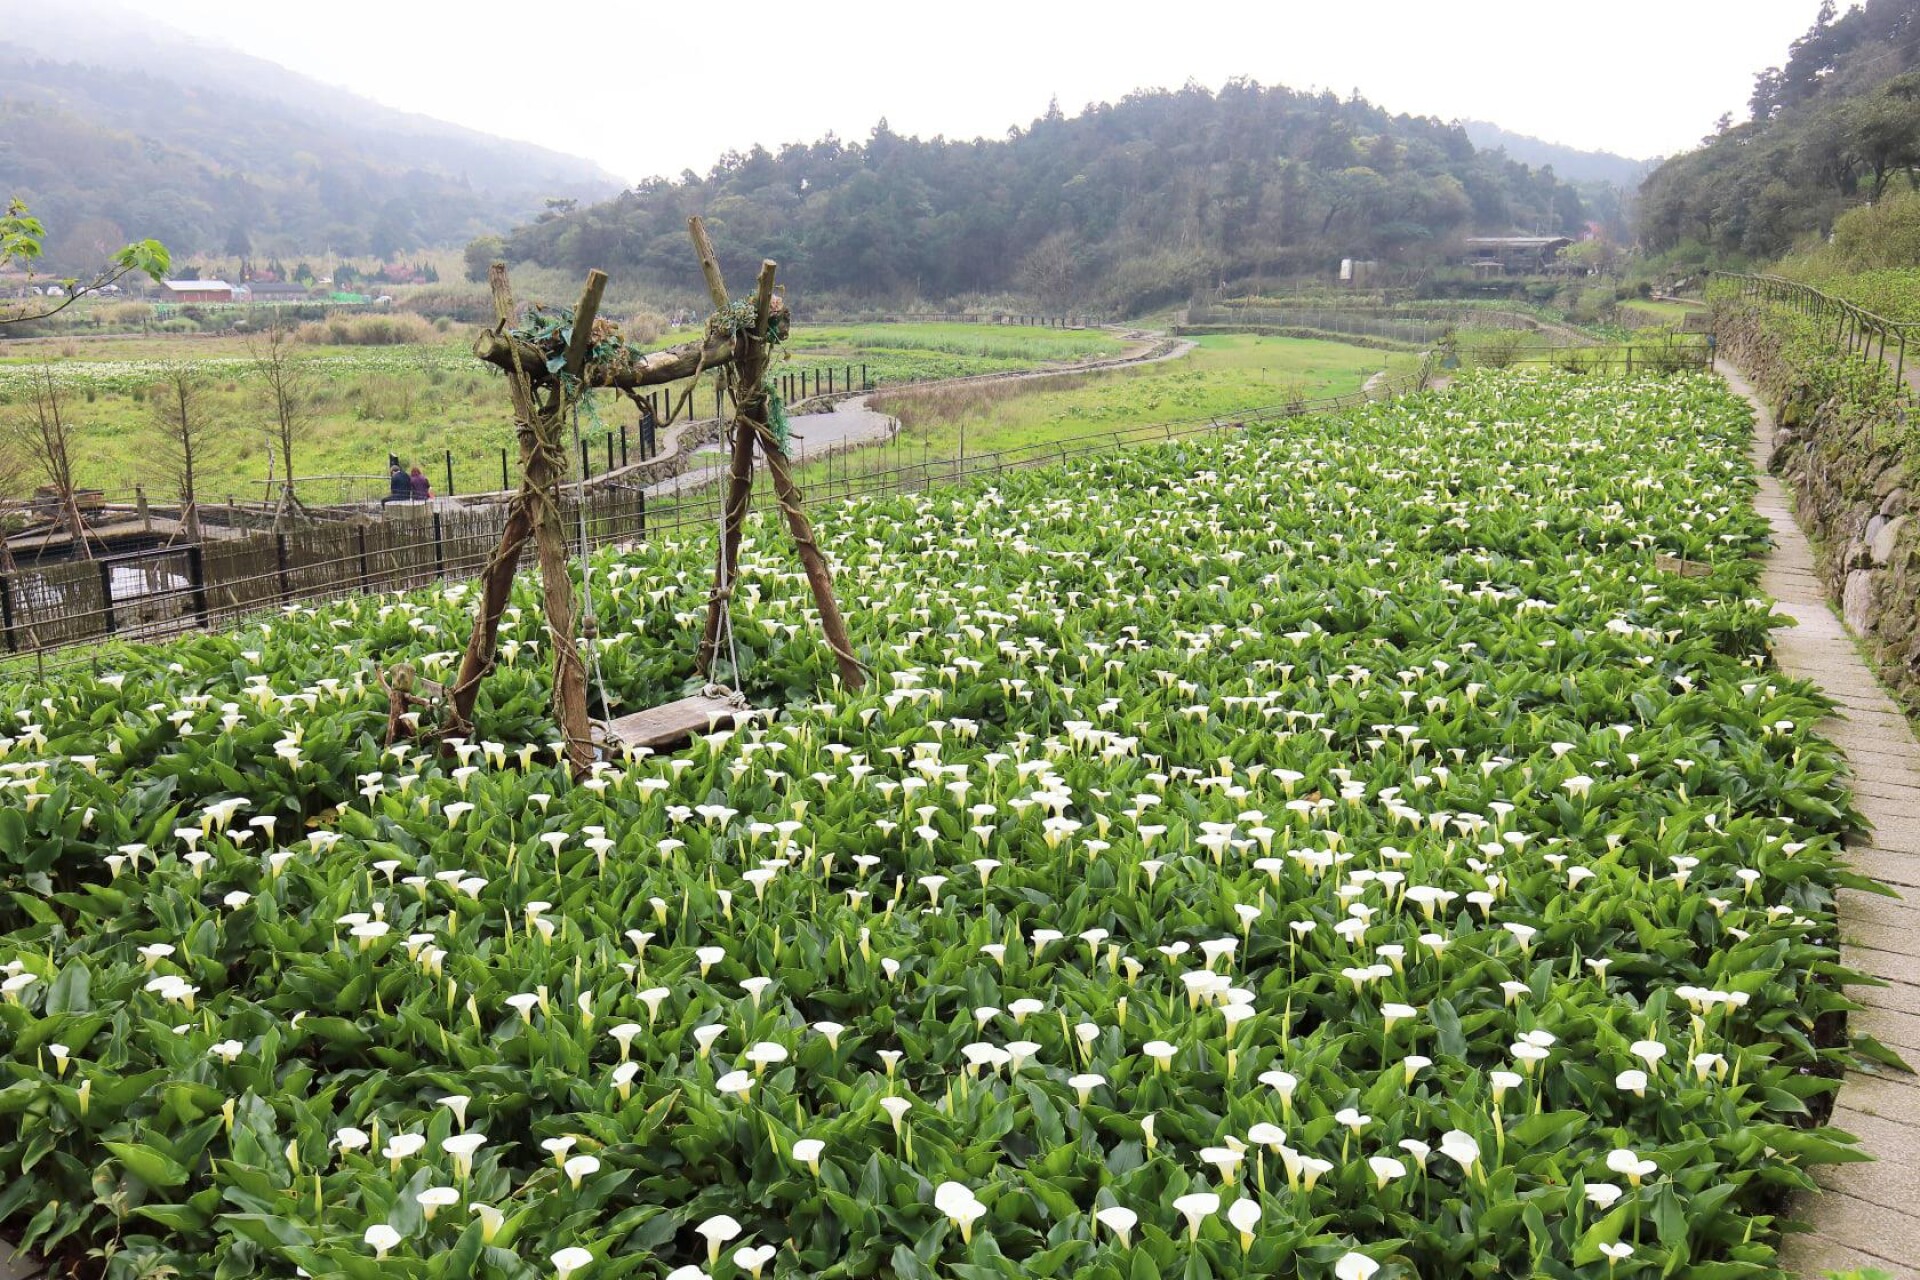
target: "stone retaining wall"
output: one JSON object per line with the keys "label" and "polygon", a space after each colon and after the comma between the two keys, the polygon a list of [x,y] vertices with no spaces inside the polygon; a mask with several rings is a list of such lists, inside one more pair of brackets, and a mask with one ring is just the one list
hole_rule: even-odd
{"label": "stone retaining wall", "polygon": [[[1772,410],[1777,422],[1770,469],[1793,490],[1798,519],[1814,541],[1818,571],[1828,594],[1886,682],[1911,715],[1920,712],[1920,518],[1920,458],[1907,395],[1862,396],[1858,388],[1833,390],[1830,380],[1808,375],[1802,352],[1758,307],[1723,304],[1715,310],[1721,355],[1743,370]],[[1865,370],[1890,389],[1892,370]]]}

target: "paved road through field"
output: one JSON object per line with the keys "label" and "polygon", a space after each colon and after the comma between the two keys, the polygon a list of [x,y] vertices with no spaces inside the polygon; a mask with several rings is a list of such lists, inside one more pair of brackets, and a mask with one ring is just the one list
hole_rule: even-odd
{"label": "paved road through field", "polygon": [[[795,463],[852,448],[891,441],[896,427],[895,419],[870,407],[871,393],[860,393],[838,401],[829,412],[794,416],[791,420]],[[1190,353],[1197,344],[1186,339],[1165,342],[1159,334],[1135,330],[1120,335],[1137,345],[1134,350],[1120,357],[1072,365],[902,386],[902,393],[965,381],[1035,381],[1123,367],[1131,367],[1179,359]],[[716,445],[698,455],[714,459],[645,488],[649,499],[668,497],[718,481],[726,473],[725,451]]]}

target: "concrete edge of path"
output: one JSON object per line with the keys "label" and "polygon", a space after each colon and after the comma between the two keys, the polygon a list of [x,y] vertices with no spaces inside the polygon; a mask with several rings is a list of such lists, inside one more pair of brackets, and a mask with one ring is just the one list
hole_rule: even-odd
{"label": "concrete edge of path", "polygon": [[[1759,483],[1753,505],[1770,524],[1772,545],[1763,560],[1762,586],[1776,609],[1802,624],[1773,633],[1776,665],[1829,691],[1840,706],[1819,728],[1848,758],[1857,803],[1875,825],[1871,835],[1848,844],[1850,867],[1877,879],[1883,862],[1905,858],[1896,851],[1905,831],[1920,830],[1920,748],[1909,722],[1867,664],[1848,629],[1835,613],[1814,566],[1812,548],[1794,513],[1793,495],[1768,470],[1774,427],[1771,413],[1744,376],[1724,363],[1721,372],[1732,391],[1750,403],[1756,417],[1751,454]],[[1812,1279],[1831,1273],[1874,1267],[1901,1280],[1920,1280],[1920,1080],[1909,1073],[1848,1071],[1837,1097],[1832,1123],[1859,1136],[1875,1162],[1820,1170],[1821,1193],[1796,1199],[1788,1213],[1811,1228],[1782,1242],[1782,1264],[1792,1273]],[[1920,975],[1920,891],[1901,883],[1919,876],[1892,877],[1899,898],[1842,895],[1838,904],[1844,962],[1883,981],[1887,986],[1850,988],[1849,996],[1862,1007],[1850,1020],[1856,1033],[1906,1039],[1916,975]],[[1857,945],[1867,932],[1887,949]]]}
{"label": "concrete edge of path", "polygon": [[44,1274],[44,1269],[38,1260],[28,1255],[16,1253],[12,1242],[0,1237],[0,1280],[36,1280]]}

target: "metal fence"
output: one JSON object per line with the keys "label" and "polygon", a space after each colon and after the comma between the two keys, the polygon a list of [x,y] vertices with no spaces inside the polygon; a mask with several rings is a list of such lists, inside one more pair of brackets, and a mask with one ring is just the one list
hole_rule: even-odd
{"label": "metal fence", "polygon": [[[486,504],[452,510],[418,508],[378,521],[304,523],[289,533],[258,532],[91,559],[20,565],[0,578],[0,654],[23,656],[116,639],[154,639],[226,625],[248,614],[296,602],[402,589],[477,574],[496,547],[509,510],[505,504]],[[583,504],[588,544],[598,546],[645,536],[647,514],[644,493],[614,489],[562,499],[563,523],[574,551],[578,549]]]}
{"label": "metal fence", "polygon": [[1891,320],[1801,282],[1773,275],[1713,271],[1712,279],[1734,283],[1741,297],[1784,306],[1833,326],[1833,343],[1846,346],[1847,351],[1877,360],[1891,369],[1896,384],[1903,384],[1908,330],[1920,330],[1920,325]]}

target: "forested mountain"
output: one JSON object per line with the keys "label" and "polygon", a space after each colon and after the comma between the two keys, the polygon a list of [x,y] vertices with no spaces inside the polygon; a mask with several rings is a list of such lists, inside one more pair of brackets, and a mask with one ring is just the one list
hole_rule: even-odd
{"label": "forested mountain", "polygon": [[1748,120],[1737,124],[1726,118],[1700,148],[1668,160],[1643,184],[1639,206],[1640,234],[1649,247],[1662,251],[1691,242],[1702,252],[1764,259],[1779,256],[1808,234],[1824,235],[1845,209],[1879,198],[1892,184],[1912,185],[1920,158],[1920,0],[1869,0],[1842,15],[1826,0],[1812,29],[1791,45],[1785,64],[1758,74]]}
{"label": "forested mountain", "polygon": [[1649,172],[1652,162],[1603,151],[1584,150],[1513,132],[1489,122],[1469,119],[1460,123],[1477,149],[1504,151],[1509,158],[1535,168],[1551,167],[1560,179],[1577,184],[1602,183],[1624,188],[1634,188]]}
{"label": "forested mountain", "polygon": [[[456,245],[532,216],[547,198],[599,198],[621,184],[589,161],[392,110],[246,55],[190,41],[165,30],[129,27],[125,15],[63,0],[55,5],[9,13],[0,40],[0,199],[22,197],[49,228],[48,266],[82,269],[101,260],[101,248],[144,237],[161,238],[180,259],[204,252],[391,254],[438,245]],[[61,50],[84,50],[81,62]]]}
{"label": "forested mountain", "polygon": [[[899,136],[882,122],[863,143],[824,140],[728,154],[707,174],[648,180],[614,200],[522,227],[506,241],[510,257],[576,270],[596,266],[661,281],[686,278],[686,216],[704,214],[735,278],[749,278],[761,254],[781,260],[784,278],[798,290],[861,299],[950,298],[1015,290],[1054,305],[1099,301],[1128,310],[1180,298],[1196,285],[1253,276],[1332,272],[1340,257],[1427,262],[1469,232],[1579,232],[1584,216],[1571,187],[1511,160],[1477,151],[1462,128],[1428,118],[1396,116],[1366,102],[1235,81],[1215,93],[1202,88],[1141,92],[1068,118],[1057,109],[1001,140],[957,141]],[[477,243],[469,259],[479,265],[500,246]]]}

